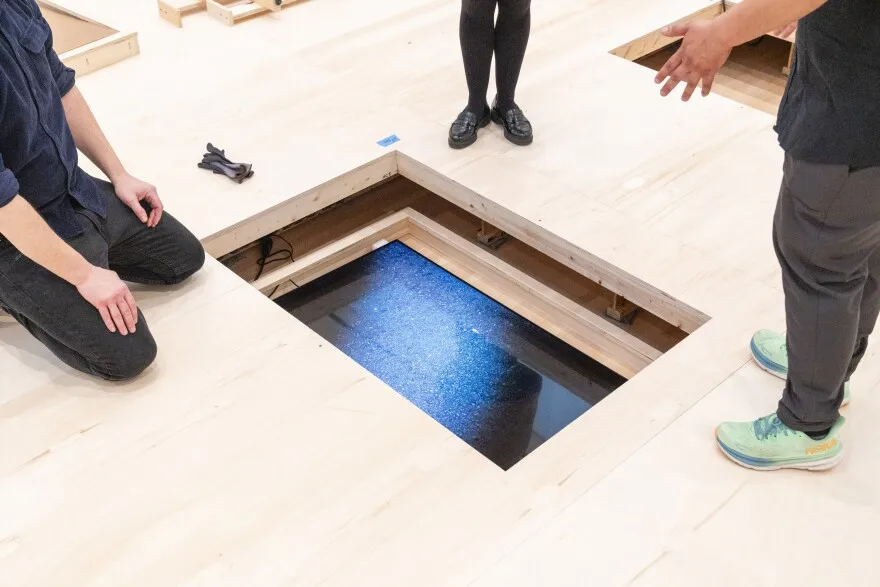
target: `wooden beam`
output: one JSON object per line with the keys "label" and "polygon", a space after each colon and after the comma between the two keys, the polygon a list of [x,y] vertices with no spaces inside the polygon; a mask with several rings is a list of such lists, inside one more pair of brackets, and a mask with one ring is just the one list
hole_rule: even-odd
{"label": "wooden beam", "polygon": [[63,63],[74,70],[78,76],[82,76],[139,54],[139,45],[137,33],[131,32],[127,33],[117,33],[84,46],[62,53],[59,57]]}
{"label": "wooden beam", "polygon": [[398,212],[336,241],[305,256],[282,268],[268,274],[253,283],[254,287],[270,297],[276,297],[307,283],[372,251],[377,243],[393,241],[407,233],[409,225],[409,215],[404,212]]}
{"label": "wooden beam", "polygon": [[398,150],[396,157],[398,174],[418,184],[455,205],[490,221],[511,236],[613,292],[619,294],[673,326],[691,334],[710,320],[709,316],[658,289],[650,284],[636,278],[603,260],[572,245],[566,241],[441,174],[434,169]]}
{"label": "wooden beam", "polygon": [[611,322],[600,317],[474,244],[469,242],[419,213],[409,209],[404,211],[409,217],[411,224],[409,234],[471,270],[469,275],[456,275],[522,316],[626,378],[631,378],[663,354]]}

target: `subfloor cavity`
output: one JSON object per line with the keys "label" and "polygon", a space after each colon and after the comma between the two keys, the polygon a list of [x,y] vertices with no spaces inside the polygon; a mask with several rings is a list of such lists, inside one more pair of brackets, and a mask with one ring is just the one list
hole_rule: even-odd
{"label": "subfloor cavity", "polygon": [[625,379],[493,300],[398,241],[391,243],[275,300],[279,305],[501,468],[507,470],[623,384]]}

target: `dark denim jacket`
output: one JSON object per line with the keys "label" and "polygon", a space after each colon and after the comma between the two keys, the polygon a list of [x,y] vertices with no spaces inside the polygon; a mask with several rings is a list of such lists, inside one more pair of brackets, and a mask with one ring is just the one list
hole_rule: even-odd
{"label": "dark denim jacket", "polygon": [[6,206],[18,193],[36,209],[59,236],[69,239],[82,231],[74,213],[76,203],[104,217],[106,210],[94,180],[78,167],[78,154],[60,99],[74,87],[74,72],[62,64],[52,47],[51,31],[34,0],[0,0],[0,207]]}

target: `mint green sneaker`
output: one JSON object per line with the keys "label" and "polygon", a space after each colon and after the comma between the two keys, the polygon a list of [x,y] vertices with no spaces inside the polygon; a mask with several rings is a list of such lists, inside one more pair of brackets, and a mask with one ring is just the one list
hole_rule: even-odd
{"label": "mint green sneaker", "polygon": [[841,460],[843,453],[843,445],[839,434],[846,420],[841,416],[825,437],[819,440],[814,440],[804,433],[793,430],[780,421],[775,413],[751,422],[733,423],[729,422],[719,425],[715,432],[717,443],[726,456],[743,467],[758,470],[775,470],[787,468],[817,471],[830,469]]}
{"label": "mint green sneaker", "polygon": [[[785,335],[768,330],[761,330],[753,335],[750,345],[752,355],[760,368],[779,378],[785,380],[788,374],[788,361]],[[844,386],[844,396],[842,407],[850,403],[850,384],[848,380]]]}

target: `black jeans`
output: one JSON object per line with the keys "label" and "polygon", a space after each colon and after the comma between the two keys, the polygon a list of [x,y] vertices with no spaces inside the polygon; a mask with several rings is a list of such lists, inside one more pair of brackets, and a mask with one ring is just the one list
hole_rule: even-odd
{"label": "black jeans", "polygon": [[[76,288],[24,256],[8,241],[0,237],[0,305],[63,362],[75,369],[108,380],[126,380],[137,376],[153,362],[158,350],[143,315],[139,312],[136,333],[125,336],[109,331],[95,308],[80,296]],[[78,207],[76,215],[85,232],[65,241],[94,265],[116,271],[123,280],[137,283],[167,285],[179,283],[197,272],[204,264],[205,254],[199,241],[166,211],[155,228],[147,228],[116,196],[112,186],[108,182],[97,181],[108,206],[106,219]]]}
{"label": "black jeans", "polygon": [[777,411],[779,419],[791,428],[806,432],[820,432],[828,429],[837,421],[844,394],[844,384],[858,367],[880,314],[880,166],[856,170],[843,165],[819,165],[797,160],[787,154],[785,161],[784,176],[774,221],[773,241],[782,271],[787,323],[788,381]]}

